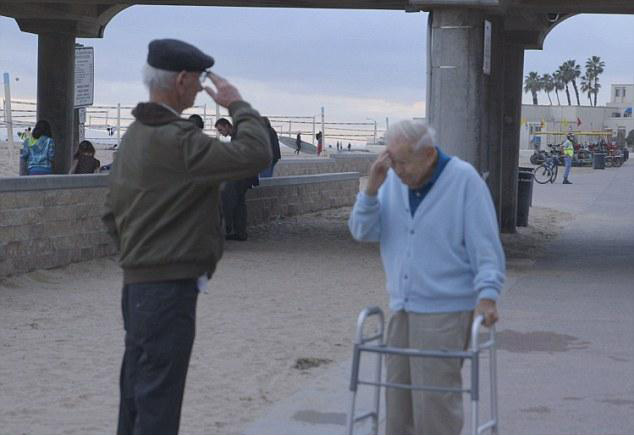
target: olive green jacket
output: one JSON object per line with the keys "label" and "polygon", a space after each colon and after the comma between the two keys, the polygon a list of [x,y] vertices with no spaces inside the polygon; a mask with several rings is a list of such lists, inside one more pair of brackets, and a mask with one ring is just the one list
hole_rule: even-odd
{"label": "olive green jacket", "polygon": [[254,175],[271,164],[269,135],[259,114],[247,102],[232,103],[229,110],[234,122],[234,132],[231,142],[224,142],[206,135],[191,122],[178,116],[157,103],[141,103],[133,111],[136,120],[132,123],[123,137],[109,177],[109,187],[103,220],[119,249],[119,261],[124,273],[124,284],[195,278],[207,273],[211,275],[222,255],[224,237],[221,229],[219,207],[219,186],[224,181],[242,179]]}

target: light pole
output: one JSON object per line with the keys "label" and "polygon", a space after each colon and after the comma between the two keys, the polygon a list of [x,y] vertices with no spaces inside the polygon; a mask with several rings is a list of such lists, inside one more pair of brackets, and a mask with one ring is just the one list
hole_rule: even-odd
{"label": "light pole", "polygon": [[377,122],[375,119],[367,118],[366,119],[374,122],[374,128],[373,141],[373,145],[376,145],[377,137]]}

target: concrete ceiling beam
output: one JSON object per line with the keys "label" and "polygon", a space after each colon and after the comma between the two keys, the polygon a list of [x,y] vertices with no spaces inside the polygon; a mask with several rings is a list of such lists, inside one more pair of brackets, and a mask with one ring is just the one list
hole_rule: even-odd
{"label": "concrete ceiling beam", "polygon": [[102,38],[105,26],[95,21],[77,20],[44,19],[28,18],[18,18],[16,21],[20,29],[24,32],[37,34],[52,33],[57,33],[69,35],[76,37],[89,38]]}

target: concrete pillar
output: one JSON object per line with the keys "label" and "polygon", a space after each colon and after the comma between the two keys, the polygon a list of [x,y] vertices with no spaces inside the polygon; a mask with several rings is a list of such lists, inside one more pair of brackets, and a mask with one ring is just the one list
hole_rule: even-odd
{"label": "concrete pillar", "polygon": [[472,10],[445,9],[431,11],[431,24],[430,63],[428,64],[431,74],[428,78],[428,122],[436,129],[438,144],[447,152],[468,161],[480,170],[480,150],[482,122],[485,111],[483,96],[485,91],[482,67],[484,13]]}
{"label": "concrete pillar", "polygon": [[[428,56],[428,104],[427,111],[430,124],[436,129],[438,144],[450,154],[455,155],[471,163],[487,181],[500,219],[501,203],[501,159],[504,91],[504,19],[499,16],[488,16],[476,10],[447,10],[436,10],[430,13],[430,24]],[[484,73],[484,27],[485,19],[491,23],[490,56],[490,73]]]}
{"label": "concrete pillar", "polygon": [[40,33],[38,37],[38,80],[37,97],[38,101],[37,110],[38,119],[45,119],[50,122],[56,147],[55,159],[53,169],[54,173],[66,173],[70,170],[74,137],[74,73],[75,51],[75,37],[71,35],[62,33]]}
{"label": "concrete pillar", "polygon": [[504,22],[502,17],[491,17],[487,19],[492,23],[491,46],[491,70],[490,75],[484,75],[484,104],[486,115],[482,122],[483,128],[481,132],[480,161],[480,169],[481,173],[487,174],[486,180],[491,192],[492,198],[495,205],[499,223],[501,223],[501,207],[502,185],[501,178],[502,162],[504,97],[504,67],[505,63],[504,52]]}
{"label": "concrete pillar", "polygon": [[505,63],[504,68],[504,109],[502,143],[502,162],[501,181],[502,185],[501,208],[501,225],[502,231],[511,233],[516,232],[517,194],[520,139],[524,54],[524,47],[507,41],[504,46]]}

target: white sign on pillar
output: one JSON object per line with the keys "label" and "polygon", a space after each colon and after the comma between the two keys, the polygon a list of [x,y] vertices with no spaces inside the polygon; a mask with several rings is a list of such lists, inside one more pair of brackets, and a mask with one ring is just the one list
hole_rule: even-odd
{"label": "white sign on pillar", "polygon": [[74,107],[76,108],[85,107],[93,105],[94,95],[94,47],[87,47],[79,46],[75,48],[75,84]]}
{"label": "white sign on pillar", "polygon": [[86,109],[82,107],[78,109],[78,124],[79,142],[85,140],[85,133],[86,113]]}
{"label": "white sign on pillar", "polygon": [[488,20],[484,20],[484,28],[483,61],[483,70],[484,74],[489,75],[491,74],[491,45],[492,23]]}

